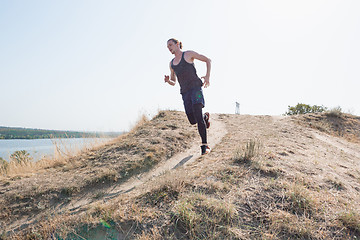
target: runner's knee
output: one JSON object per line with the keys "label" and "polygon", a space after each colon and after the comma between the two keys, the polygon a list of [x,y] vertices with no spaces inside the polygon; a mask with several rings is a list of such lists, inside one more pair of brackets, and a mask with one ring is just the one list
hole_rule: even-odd
{"label": "runner's knee", "polygon": [[193,113],[187,113],[187,117],[191,125],[193,125],[197,123],[196,119]]}
{"label": "runner's knee", "polygon": [[203,105],[201,104],[196,104],[193,106],[194,114],[194,118],[195,118],[197,123],[200,124],[205,124],[203,117],[202,111]]}

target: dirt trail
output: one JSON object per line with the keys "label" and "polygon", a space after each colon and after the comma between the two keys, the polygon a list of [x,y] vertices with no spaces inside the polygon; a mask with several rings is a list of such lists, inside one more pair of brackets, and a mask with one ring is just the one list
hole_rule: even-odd
{"label": "dirt trail", "polygon": [[[118,196],[124,193],[129,192],[133,190],[137,187],[150,180],[170,170],[175,169],[184,165],[196,161],[200,156],[200,146],[197,141],[194,141],[193,146],[189,149],[183,152],[177,154],[172,157],[165,162],[160,164],[153,169],[147,172],[145,172],[131,178],[125,182],[121,184],[116,185],[106,190],[103,197],[100,201],[104,201],[105,202]],[[219,120],[219,116],[215,114],[211,114],[211,126],[208,130],[208,142],[210,147],[214,148],[221,140],[227,133],[225,123]],[[87,208],[88,204],[96,202],[93,198],[93,194],[90,192],[83,195],[79,196],[75,198],[67,205],[66,209],[75,212],[81,211],[84,207]]]}
{"label": "dirt trail", "polygon": [[346,153],[352,155],[357,158],[360,158],[360,153],[358,149],[358,145],[353,143],[349,143],[348,141],[338,138],[324,134],[316,133],[314,133],[314,136],[318,139],[328,144],[333,146],[333,147],[337,148]]}

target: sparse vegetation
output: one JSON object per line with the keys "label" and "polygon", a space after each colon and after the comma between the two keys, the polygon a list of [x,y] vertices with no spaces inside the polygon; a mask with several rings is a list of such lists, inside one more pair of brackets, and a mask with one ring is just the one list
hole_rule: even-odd
{"label": "sparse vegetation", "polygon": [[326,116],[331,117],[339,118],[341,117],[343,113],[341,107],[339,106],[334,108],[333,108],[328,111],[326,111]]}
{"label": "sparse vegetation", "polygon": [[[294,119],[304,119],[305,116],[279,119],[263,116],[222,115],[221,119],[226,125],[229,132],[210,154],[204,156],[189,164],[166,173],[129,192],[120,194],[110,200],[106,199],[109,190],[137,173],[142,173],[156,164],[171,157],[177,148],[185,149],[181,142],[190,142],[196,134],[196,129],[181,125],[180,117],[186,123],[185,115],[175,112],[160,112],[156,117],[136,126],[132,131],[118,141],[76,158],[67,160],[64,165],[54,169],[47,169],[53,176],[58,171],[72,180],[63,184],[59,179],[51,178],[58,183],[58,190],[40,185],[30,187],[32,194],[22,189],[35,178],[13,178],[0,182],[0,192],[6,192],[4,200],[8,199],[10,192],[20,186],[11,196],[11,202],[0,202],[0,229],[2,222],[11,222],[19,206],[27,206],[22,208],[23,214],[43,214],[47,217],[36,223],[32,223],[11,237],[4,235],[3,239],[50,239],[56,237],[62,239],[90,239],[93,235],[123,239],[358,239],[360,235],[360,211],[358,207],[360,186],[359,177],[358,156],[352,152],[348,153],[315,138],[311,133],[318,132],[310,128],[310,122],[314,124],[316,117],[327,119],[325,112],[307,115],[308,123],[301,126],[294,124]],[[79,215],[76,211],[64,211],[54,216],[48,214],[43,206],[57,207],[44,199],[57,200],[59,205],[66,206],[66,202],[87,194],[91,199],[91,203],[82,208]],[[77,179],[84,179],[85,185],[75,184]],[[30,201],[36,202],[38,206],[35,212],[35,206]],[[50,198],[49,194],[54,194],[58,198]],[[342,114],[341,119],[345,119],[348,115]],[[347,150],[357,144],[352,143]],[[57,191],[62,191],[61,195],[56,195]],[[318,164],[313,166],[314,159]],[[121,160],[123,165],[116,163]],[[75,173],[78,178],[72,178]],[[40,204],[35,201],[42,200]]]}
{"label": "sparse vegetation", "polygon": [[341,191],[339,190],[344,190],[346,189],[343,183],[340,181],[336,179],[334,180],[329,178],[329,179],[325,181],[329,184],[330,184],[331,187],[335,189]]}
{"label": "sparse vegetation", "polygon": [[347,229],[348,229],[355,232],[356,234],[360,235],[360,214],[357,212],[353,210],[349,210],[339,214],[339,219]]}
{"label": "sparse vegetation", "polygon": [[7,174],[9,167],[9,163],[4,159],[0,157],[0,174]]}
{"label": "sparse vegetation", "polygon": [[301,216],[297,216],[286,211],[276,210],[270,214],[269,219],[270,217],[270,227],[272,235],[278,236],[278,238],[283,239],[319,239],[315,235],[316,231],[316,227],[311,219]]}
{"label": "sparse vegetation", "polygon": [[355,116],[348,114],[343,113],[340,107],[338,107],[324,113],[308,114],[294,117],[298,123],[305,126],[309,126],[316,129],[331,135],[339,137],[342,137],[351,142],[355,142],[360,143],[360,117]]}
{"label": "sparse vegetation", "polygon": [[179,230],[192,238],[203,237],[201,238],[210,237],[214,237],[223,231],[226,235],[226,227],[231,224],[231,221],[235,220],[237,213],[236,206],[223,200],[210,197],[207,195],[194,192],[182,197],[181,200],[176,203],[172,212],[175,225]]}
{"label": "sparse vegetation", "polygon": [[[13,161],[10,175],[4,176],[4,181],[11,183],[3,186],[12,190],[6,190],[0,202],[0,212],[10,212],[14,209],[18,209],[18,201],[22,201],[22,205],[29,206],[15,211],[6,218],[8,222],[21,217],[36,209],[37,201],[42,201],[48,208],[55,207],[60,203],[66,206],[79,194],[87,192],[89,188],[99,189],[104,186],[110,187],[120,183],[133,176],[149,169],[157,163],[170,157],[176,153],[185,149],[192,140],[196,132],[191,126],[186,125],[185,116],[175,112],[161,112],[151,121],[143,117],[139,121],[130,132],[111,142],[81,152],[76,156],[65,156],[52,164],[41,161],[29,164],[17,164]],[[14,158],[20,160],[16,162],[26,162],[26,154],[17,154]],[[99,199],[98,191],[94,191],[90,199]],[[182,120],[186,127],[182,127],[178,122]],[[169,125],[166,129],[162,130],[163,126]],[[0,222],[4,220],[0,213]],[[11,177],[11,181],[5,180]]]}
{"label": "sparse vegetation", "polygon": [[313,106],[306,104],[299,103],[295,106],[288,106],[288,112],[285,113],[285,115],[294,115],[312,113],[320,113],[326,111],[327,109],[326,107],[322,106],[313,105]]}
{"label": "sparse vegetation", "polygon": [[29,153],[25,150],[19,150],[21,151],[16,151],[10,155],[10,159],[16,163],[21,165],[22,164],[28,164],[32,159],[32,158]]}
{"label": "sparse vegetation", "polygon": [[68,148],[65,143],[54,141],[55,151],[53,157],[44,157],[36,161],[32,161],[34,160],[30,153],[25,150],[16,151],[10,155],[10,162],[3,163],[4,167],[0,167],[0,175],[8,176],[21,175],[27,175],[43,169],[62,168],[60,167],[69,168],[71,164],[71,159],[83,153],[99,147],[104,145],[107,141],[95,141],[90,144],[87,144],[80,147],[78,146],[73,146],[72,148]]}
{"label": "sparse vegetation", "polygon": [[250,139],[243,148],[238,148],[235,153],[233,158],[235,162],[241,163],[245,163],[249,162],[255,157],[259,154],[259,152],[261,145],[259,141],[252,139]]}
{"label": "sparse vegetation", "polygon": [[306,189],[300,185],[296,184],[292,186],[286,191],[285,196],[285,200],[287,201],[286,208],[287,211],[293,214],[304,216],[308,217],[312,215],[316,209],[314,201],[310,196],[310,195]]}

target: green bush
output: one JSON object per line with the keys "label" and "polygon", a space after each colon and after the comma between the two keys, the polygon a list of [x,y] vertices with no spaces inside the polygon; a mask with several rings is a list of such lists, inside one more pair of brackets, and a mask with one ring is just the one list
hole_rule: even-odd
{"label": "green bush", "polygon": [[0,157],[0,173],[4,173],[6,174],[8,170],[9,166],[9,163],[7,161]]}
{"label": "green bush", "polygon": [[285,115],[293,115],[310,113],[314,113],[323,112],[327,110],[327,108],[323,106],[321,106],[313,105],[313,106],[305,104],[299,103],[294,107],[292,106],[288,106],[288,112],[285,113]]}
{"label": "green bush", "polygon": [[29,153],[25,150],[20,150],[22,151],[16,151],[12,154],[11,155],[10,157],[12,161],[14,161],[18,164],[25,164],[31,161],[32,159]]}

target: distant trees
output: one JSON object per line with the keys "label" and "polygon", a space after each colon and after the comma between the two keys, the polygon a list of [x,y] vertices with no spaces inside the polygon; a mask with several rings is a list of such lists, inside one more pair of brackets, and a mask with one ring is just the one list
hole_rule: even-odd
{"label": "distant trees", "polygon": [[0,127],[0,139],[40,139],[63,138],[85,138],[108,137],[116,137],[123,134],[119,132],[109,133],[86,132],[63,131],[53,130],[32,129],[28,128],[16,128],[4,127]]}
{"label": "distant trees", "polygon": [[293,115],[310,113],[314,113],[323,112],[327,110],[327,108],[323,106],[321,106],[313,105],[313,106],[305,104],[299,103],[295,106],[288,106],[288,112],[285,113],[285,115]]}
{"label": "distant trees", "polygon": [[77,132],[63,131],[44,130],[38,129],[15,128],[0,127],[0,139],[39,139],[60,138],[75,138],[92,137],[96,137],[96,134],[88,133]]}

